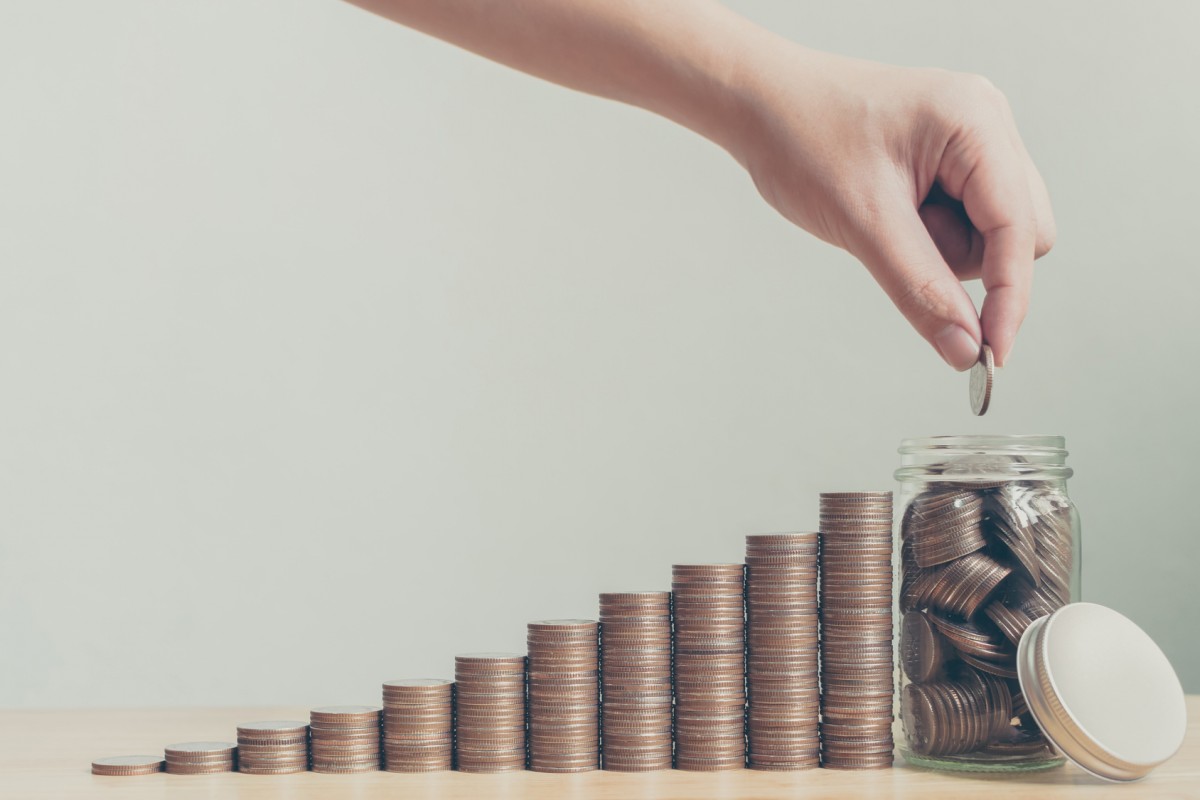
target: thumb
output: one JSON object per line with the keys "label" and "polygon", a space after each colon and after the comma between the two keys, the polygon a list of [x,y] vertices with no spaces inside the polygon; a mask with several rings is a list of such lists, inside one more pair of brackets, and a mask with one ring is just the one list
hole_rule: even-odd
{"label": "thumb", "polygon": [[979,317],[968,294],[940,253],[914,207],[906,200],[898,199],[882,210],[875,224],[855,253],[910,323],[938,352],[949,365],[960,371],[968,369],[977,362],[981,346],[981,331]]}

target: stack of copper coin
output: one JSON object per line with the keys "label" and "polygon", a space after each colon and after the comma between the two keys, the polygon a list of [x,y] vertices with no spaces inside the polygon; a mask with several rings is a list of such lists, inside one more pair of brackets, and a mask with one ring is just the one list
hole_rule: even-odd
{"label": "stack of copper coin", "polygon": [[200,741],[177,743],[166,746],[165,751],[166,772],[173,774],[203,774],[234,771],[236,764],[237,745],[229,742]]}
{"label": "stack of copper coin", "polygon": [[164,761],[161,756],[137,755],[117,756],[101,758],[92,762],[92,774],[110,776],[129,776],[159,773],[163,771]]}
{"label": "stack of copper coin", "polygon": [[749,766],[764,770],[793,770],[818,766],[820,760],[819,719],[817,574],[819,537],[817,533],[747,535],[746,578],[748,666],[748,730]]}
{"label": "stack of copper coin", "polygon": [[359,706],[352,705],[317,708],[310,712],[312,771],[324,773],[345,773],[375,771],[380,770],[381,754],[380,728],[381,708],[374,706]]}
{"label": "stack of copper coin", "polygon": [[383,683],[383,730],[385,754],[385,768],[392,772],[425,772],[451,769],[453,752],[452,727],[452,704],[453,680],[424,678],[394,680]]}
{"label": "stack of copper coin", "polygon": [[576,619],[533,621],[528,626],[529,680],[529,765],[531,770],[556,773],[579,772],[597,769],[599,765],[599,629],[597,621]]}
{"label": "stack of copper coin", "polygon": [[602,752],[604,769],[616,771],[647,771],[672,768],[671,596],[669,592],[633,592],[629,593],[601,593],[600,612],[602,654]]}
{"label": "stack of copper coin", "polygon": [[892,544],[892,496],[890,492],[865,492],[857,493],[825,493],[820,496],[821,729],[821,766],[839,769],[870,769],[891,767],[893,757]]}
{"label": "stack of copper coin", "polygon": [[[993,755],[997,760],[1049,751],[1018,693],[1015,648],[1028,625],[1069,602],[1073,528],[1069,501],[1052,481],[943,482],[930,483],[909,505],[901,521],[902,581],[899,606],[905,613],[900,638],[900,657],[905,677],[914,684],[901,692],[901,717],[905,724],[908,745],[917,756],[950,757],[968,753]],[[995,726],[979,724],[993,707],[1011,716]]]}
{"label": "stack of copper coin", "polygon": [[[965,669],[954,679],[906,685],[902,694],[902,717],[908,746],[918,755],[937,756],[978,750],[991,742],[999,746],[999,753],[1016,753],[1015,744],[1027,753],[1027,742],[1008,737],[1014,712],[1010,690],[1005,680],[971,669]],[[1038,741],[1035,748],[1044,748],[1044,742]]]}
{"label": "stack of copper coin", "polygon": [[238,743],[238,768],[240,772],[252,774],[281,774],[308,771],[308,725],[301,721],[262,721],[239,725],[237,729]]}
{"label": "stack of copper coin", "polygon": [[514,653],[483,652],[456,656],[455,675],[455,726],[457,769],[464,772],[486,773],[525,770],[526,763],[526,656]]}
{"label": "stack of copper coin", "polygon": [[711,771],[743,768],[745,764],[745,665],[744,566],[740,564],[674,565],[672,586],[675,625],[676,767],[683,770]]}

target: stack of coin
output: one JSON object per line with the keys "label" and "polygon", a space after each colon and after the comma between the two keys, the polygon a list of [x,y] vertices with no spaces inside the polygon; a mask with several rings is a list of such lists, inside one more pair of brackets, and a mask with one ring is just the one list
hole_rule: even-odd
{"label": "stack of coin", "polygon": [[457,769],[464,772],[488,773],[524,770],[526,765],[526,657],[522,654],[486,652],[456,655],[455,676],[455,726]]}
{"label": "stack of coin", "polygon": [[629,772],[669,769],[672,765],[671,593],[653,592],[601,593],[600,614],[602,657],[602,752],[604,769]]}
{"label": "stack of coin", "polygon": [[533,771],[562,773],[595,770],[599,765],[599,626],[595,620],[561,619],[528,623],[529,681],[529,766]]}
{"label": "stack of coin", "polygon": [[380,730],[381,707],[373,706],[361,706],[352,705],[317,708],[310,712],[312,771],[324,773],[343,773],[375,771],[380,769],[381,753]]}
{"label": "stack of coin", "polygon": [[743,768],[745,764],[745,661],[744,566],[740,564],[674,565],[672,588],[675,622],[676,767],[683,770],[711,771]]}
{"label": "stack of coin", "polygon": [[890,492],[864,492],[860,493],[823,493],[820,498],[820,527],[821,715],[821,766],[840,769],[890,768],[893,760],[892,555],[892,496]]}
{"label": "stack of coin", "polygon": [[1004,680],[965,667],[954,680],[907,684],[902,694],[902,720],[905,728],[908,746],[918,755],[937,756],[977,750],[989,743],[1005,744],[1016,740],[1003,738],[1010,731],[1013,712],[1011,692]]}
{"label": "stack of coin", "polygon": [[816,532],[746,536],[746,579],[748,666],[748,730],[749,766],[765,770],[792,770],[818,766],[820,760],[819,719],[817,575],[819,536]]}
{"label": "stack of coin", "polygon": [[199,741],[170,744],[165,749],[166,772],[173,774],[203,774],[234,771],[236,764],[237,745],[228,742]]}
{"label": "stack of coin", "polygon": [[281,774],[308,771],[308,725],[301,721],[262,721],[239,725],[237,729],[238,743],[238,767],[240,772],[252,774]]}
{"label": "stack of coin", "polygon": [[163,771],[164,761],[161,756],[137,755],[117,756],[101,758],[92,762],[92,774],[110,776],[129,776],[151,774]]}
{"label": "stack of coin", "polygon": [[[904,512],[901,527],[902,587],[900,605],[905,614],[899,645],[904,675],[918,687],[906,687],[901,696],[901,713],[909,746],[916,755],[946,757],[972,753],[1000,759],[1050,752],[1027,711],[1016,684],[1016,646],[1028,625],[1069,602],[1073,528],[1070,502],[1054,483],[1031,481],[965,482],[938,481],[928,484]],[[993,728],[978,721],[993,706],[1010,717]],[[988,691],[964,689],[960,684],[976,687],[980,679],[987,683]]]}
{"label": "stack of coin", "polygon": [[383,683],[383,730],[385,754],[385,768],[392,772],[425,772],[451,769],[453,752],[452,727],[452,705],[453,681],[442,679],[423,678],[394,680]]}

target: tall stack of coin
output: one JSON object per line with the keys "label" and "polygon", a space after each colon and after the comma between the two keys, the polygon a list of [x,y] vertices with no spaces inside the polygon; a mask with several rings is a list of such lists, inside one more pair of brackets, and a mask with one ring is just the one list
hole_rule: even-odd
{"label": "tall stack of coin", "polygon": [[599,626],[595,620],[562,619],[531,622],[528,627],[529,679],[529,766],[534,771],[564,773],[597,769],[599,764]]}
{"label": "tall stack of coin", "polygon": [[308,748],[308,725],[301,721],[263,721],[242,724],[237,727],[238,747],[238,770],[244,773],[255,774],[282,774],[307,771],[309,755]]}
{"label": "tall stack of coin", "polygon": [[165,751],[166,772],[173,774],[203,774],[234,771],[235,770],[237,746],[229,742],[199,741],[178,743],[166,746]]}
{"label": "tall stack of coin", "polygon": [[385,754],[385,768],[392,772],[425,772],[451,769],[453,750],[452,729],[452,705],[453,681],[442,679],[422,678],[393,680],[383,683],[383,730]]}
{"label": "tall stack of coin", "polygon": [[381,760],[380,720],[382,708],[374,706],[361,706],[352,705],[317,708],[310,712],[312,771],[324,773],[343,773],[375,771],[380,770]]}
{"label": "tall stack of coin", "polygon": [[485,652],[456,655],[455,674],[455,726],[457,769],[464,772],[486,773],[524,770],[526,766],[526,656],[514,653]]}
{"label": "tall stack of coin", "polygon": [[604,769],[631,772],[672,768],[671,596],[669,592],[634,592],[630,593],[601,593],[600,614],[602,657],[602,752]]}
{"label": "tall stack of coin", "polygon": [[745,764],[745,657],[744,564],[706,564],[702,565],[674,565],[672,583],[675,623],[676,767],[683,770],[711,771],[743,768]]}
{"label": "tall stack of coin", "polygon": [[892,520],[892,496],[890,492],[823,493],[820,498],[821,728],[821,766],[840,769],[866,769],[890,767],[893,760],[892,723],[893,719]]}
{"label": "tall stack of coin", "polygon": [[136,755],[99,758],[92,762],[92,774],[110,776],[129,776],[159,773],[163,771],[164,761],[161,756]]}
{"label": "tall stack of coin", "polygon": [[820,759],[819,720],[817,578],[819,535],[814,533],[747,535],[746,584],[748,647],[748,731],[749,763],[752,768],[768,770],[793,770],[818,766]]}
{"label": "tall stack of coin", "polygon": [[910,502],[901,522],[903,568],[900,607],[905,612],[900,635],[900,655],[905,677],[911,682],[901,694],[901,714],[909,749],[918,756],[951,757],[971,753],[970,760],[1017,757],[1050,757],[1049,747],[1026,708],[1017,683],[1016,654],[1021,635],[1032,622],[1069,602],[1073,527],[1070,502],[1054,482],[1002,481],[931,482]]}

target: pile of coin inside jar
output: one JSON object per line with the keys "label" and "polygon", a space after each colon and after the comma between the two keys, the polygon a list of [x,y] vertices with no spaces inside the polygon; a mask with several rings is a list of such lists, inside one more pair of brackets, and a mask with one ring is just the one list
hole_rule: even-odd
{"label": "pile of coin inside jar", "polygon": [[1069,602],[1072,559],[1072,508],[1065,495],[1051,482],[1018,481],[977,483],[932,482],[907,506],[901,522],[900,660],[907,683],[901,692],[901,715],[909,748],[918,756],[951,757],[968,754],[1001,760],[1038,754],[1048,747],[1021,698],[1016,668],[1017,645],[1028,624]]}

